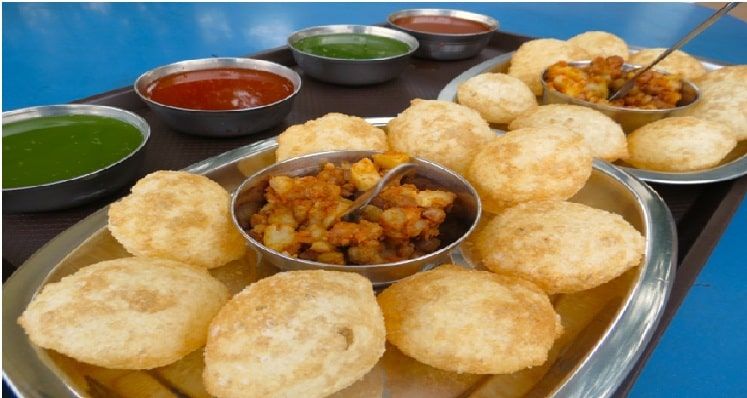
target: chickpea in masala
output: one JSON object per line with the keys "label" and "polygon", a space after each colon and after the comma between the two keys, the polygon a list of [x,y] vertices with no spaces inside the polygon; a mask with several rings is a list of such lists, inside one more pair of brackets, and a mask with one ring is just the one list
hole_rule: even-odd
{"label": "chickpea in masala", "polygon": [[332,264],[347,265],[381,264],[415,258],[436,251],[440,246],[439,229],[457,196],[452,192],[437,190],[421,190],[411,184],[389,184],[363,211],[362,217],[356,222],[341,221],[341,217],[357,196],[374,186],[388,169],[410,160],[408,155],[398,152],[385,152],[356,162],[337,165],[326,163],[318,174],[300,177],[276,176],[271,178],[264,195],[266,202],[259,212],[251,216],[249,234],[270,249],[298,258]]}
{"label": "chickpea in masala", "polygon": [[565,61],[559,61],[548,68],[545,78],[548,87],[575,98],[591,102],[615,106],[645,109],[670,109],[676,107],[678,102],[682,99],[682,79],[677,75],[666,74],[653,70],[646,71],[636,79],[635,86],[622,98],[611,101],[607,98],[623,86],[625,82],[634,76],[636,70],[624,71],[623,66],[624,60],[619,56],[595,57],[588,66],[581,67],[570,65]]}

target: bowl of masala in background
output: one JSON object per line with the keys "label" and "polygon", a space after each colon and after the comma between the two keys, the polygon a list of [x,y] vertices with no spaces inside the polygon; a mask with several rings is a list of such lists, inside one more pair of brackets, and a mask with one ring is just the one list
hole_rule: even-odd
{"label": "bowl of masala in background", "polygon": [[113,107],[76,104],[68,105],[41,106],[3,112],[2,142],[3,146],[3,213],[37,212],[68,208],[87,203],[118,190],[135,179],[144,160],[144,150],[150,135],[150,128],[146,121],[133,113]]}
{"label": "bowl of masala in background", "polygon": [[142,74],[134,83],[134,90],[147,105],[168,125],[175,130],[194,135],[217,137],[227,137],[253,134],[267,129],[280,123],[291,110],[294,98],[301,88],[301,78],[295,71],[282,65],[267,61],[244,58],[210,58],[182,61],[159,67]]}
{"label": "bowl of masala in background", "polygon": [[307,28],[293,33],[288,37],[288,45],[297,63],[306,74],[318,80],[330,83],[344,85],[366,85],[380,83],[393,79],[400,75],[408,65],[411,54],[418,49],[418,41],[407,33],[383,27],[358,25],[331,25]]}
{"label": "bowl of masala in background", "polygon": [[413,36],[419,41],[420,47],[413,55],[417,57],[438,60],[456,60],[469,58],[478,54],[488,43],[499,26],[498,21],[489,16],[460,10],[440,9],[409,9],[399,11],[389,15],[388,20],[389,26],[408,33]]}

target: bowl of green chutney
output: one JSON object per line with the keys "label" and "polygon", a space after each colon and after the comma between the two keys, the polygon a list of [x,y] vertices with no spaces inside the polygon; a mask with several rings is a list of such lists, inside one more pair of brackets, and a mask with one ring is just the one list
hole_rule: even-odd
{"label": "bowl of green chutney", "polygon": [[150,135],[150,127],[144,119],[130,112],[111,107],[75,104],[32,107],[2,113],[2,131],[3,156],[2,163],[3,213],[37,212],[64,209],[87,203],[118,190],[130,183],[137,177],[144,158],[144,150]]}
{"label": "bowl of green chutney", "polygon": [[401,74],[409,63],[410,57],[419,48],[418,40],[407,33],[383,27],[358,25],[327,25],[307,28],[293,33],[288,39],[288,46],[291,50],[295,60],[304,73],[318,80],[330,83],[344,85],[367,85],[381,83],[395,78]]}

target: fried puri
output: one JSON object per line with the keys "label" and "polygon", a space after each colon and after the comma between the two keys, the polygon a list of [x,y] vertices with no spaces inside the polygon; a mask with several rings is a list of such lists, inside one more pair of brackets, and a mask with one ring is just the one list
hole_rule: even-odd
{"label": "fried puri", "polygon": [[439,163],[459,173],[464,173],[474,153],[483,145],[491,140],[495,135],[487,123],[478,112],[465,106],[446,101],[426,100],[414,99],[408,108],[403,111],[388,124],[388,136],[391,149]]}
{"label": "fried puri", "polygon": [[479,193],[484,209],[493,213],[522,202],[557,199],[561,200],[569,198],[584,186],[592,171],[592,156],[581,135],[561,127],[543,127],[518,129],[495,138],[484,146],[475,154],[466,176]]}
{"label": "fried puri", "polygon": [[536,95],[542,95],[541,75],[544,70],[551,65],[559,61],[571,61],[575,60],[588,59],[588,55],[585,51],[578,47],[565,41],[554,39],[537,39],[523,43],[513,55],[509,69],[508,74],[522,80],[532,91]]}
{"label": "fried puri", "polygon": [[337,113],[329,113],[323,116],[305,123],[292,126],[287,129],[277,137],[278,146],[276,156],[278,161],[310,153],[337,150],[369,150],[384,151],[388,149],[386,135],[384,131],[371,125],[361,118]]}
{"label": "fried puri", "polygon": [[439,268],[416,274],[393,284],[377,297],[384,314],[388,340],[405,354],[433,367],[459,373],[490,374],[510,373],[545,362],[547,354],[555,339],[561,332],[560,320],[545,293],[532,283],[515,277],[495,274],[485,271],[468,271]]}
{"label": "fried puri", "polygon": [[517,78],[501,73],[486,73],[472,77],[458,87],[457,94],[458,102],[479,112],[484,119],[491,123],[509,123],[521,113],[537,107],[537,99],[527,85]]}
{"label": "fried puri", "polygon": [[[706,74],[706,70],[698,60],[690,55],[680,50],[676,50],[656,65],[656,69],[674,74],[678,74],[687,80],[691,80],[697,79]],[[644,49],[630,55],[628,63],[637,65],[646,66],[652,62],[667,49],[656,48],[654,49]]]}
{"label": "fried puri", "polygon": [[111,233],[131,255],[169,259],[206,268],[218,267],[241,257],[245,251],[245,241],[232,221],[230,213],[230,197],[224,188],[207,177],[179,171],[157,171],[142,178],[133,186],[129,195],[111,205],[108,212],[109,220],[108,226]]}
{"label": "fried puri", "polygon": [[481,230],[475,240],[477,248],[485,266],[492,271],[524,278],[537,284],[549,294],[568,293],[589,289],[613,279],[632,267],[639,265],[644,251],[645,240],[639,232],[619,215],[592,208],[582,204],[560,201],[546,201],[519,204],[499,214]]}
{"label": "fried puri", "polygon": [[525,113],[516,118],[509,126],[509,130],[550,126],[558,126],[580,134],[591,151],[592,155],[611,162],[627,156],[627,144],[625,135],[620,125],[613,121],[610,117],[590,108],[576,105],[554,104],[541,106]]}
{"label": "fried puri", "polygon": [[626,60],[628,59],[629,55],[628,47],[624,40],[617,36],[608,32],[600,31],[587,31],[568,39],[568,43],[582,49],[592,58],[599,56],[603,57],[607,57],[615,55],[619,56]]}
{"label": "fried puri", "polygon": [[223,307],[210,325],[205,352],[205,369],[203,377],[207,391],[220,398],[235,397],[323,397],[350,386],[372,369],[385,350],[385,332],[382,314],[376,302],[372,286],[368,279],[353,273],[315,270],[283,272],[256,282],[235,296]]}
{"label": "fried puri", "polygon": [[55,283],[48,284],[37,294],[19,319],[20,324],[36,345],[59,352],[83,362],[111,369],[149,369],[170,364],[205,344],[209,322],[230,297],[224,285],[210,276],[206,270],[169,260],[132,257],[101,262],[85,267]]}
{"label": "fried puri", "polygon": [[701,90],[706,87],[722,82],[727,82],[732,84],[741,85],[747,84],[747,65],[733,65],[729,66],[724,66],[718,69],[710,71],[696,80],[695,82]]}
{"label": "fried puri", "polygon": [[699,170],[705,169],[718,165],[736,145],[736,139],[730,129],[721,123],[686,116],[664,118],[646,125],[634,131],[628,137],[628,144],[630,156],[625,160],[637,168],[661,171],[676,172]]}
{"label": "fried puri", "polygon": [[697,81],[701,96],[700,101],[677,114],[679,116],[691,116],[723,124],[729,127],[739,141],[747,139],[747,66],[743,65],[725,67],[708,73]]}

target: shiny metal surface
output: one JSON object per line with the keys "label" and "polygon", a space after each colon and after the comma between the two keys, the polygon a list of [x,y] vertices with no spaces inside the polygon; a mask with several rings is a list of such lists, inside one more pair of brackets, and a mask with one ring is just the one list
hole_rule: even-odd
{"label": "shiny metal surface", "polygon": [[[617,161],[616,165],[633,175],[645,181],[665,184],[682,185],[710,183],[735,179],[747,174],[747,141],[741,141],[737,146],[719,165],[710,169],[692,172],[669,173],[656,171],[637,169]],[[483,62],[468,69],[449,82],[439,93],[437,100],[457,102],[456,95],[458,86],[470,78],[479,74],[491,72],[506,73],[510,63],[513,52],[509,52]],[[700,60],[706,70],[711,71],[721,68],[721,65],[711,62]],[[630,52],[635,53],[638,49],[633,48]]]}
{"label": "shiny metal surface", "polygon": [[[411,54],[417,50],[419,45],[417,40],[409,34],[396,30],[376,26],[354,25],[329,25],[308,28],[294,32],[288,38],[287,42],[296,62],[306,74],[316,79],[330,83],[344,85],[366,85],[380,83],[396,78],[408,65]],[[407,53],[390,57],[371,59],[343,59],[326,57],[301,51],[295,48],[294,44],[303,38],[325,34],[335,34],[338,33],[352,33],[367,34],[395,39],[408,45],[410,49]]]}
{"label": "shiny metal surface", "polygon": [[[646,236],[645,258],[634,273],[628,294],[618,307],[609,309],[610,322],[602,325],[600,337],[592,336],[590,341],[572,345],[560,358],[537,387],[551,397],[587,396],[600,397],[609,396],[631,368],[650,338],[663,311],[673,280],[676,257],[676,240],[673,220],[666,205],[654,191],[627,173],[604,162],[595,161],[592,175],[586,186],[571,200],[620,214]],[[54,362],[49,353],[32,345],[16,321],[35,293],[47,282],[55,281],[104,256],[115,258],[124,254],[115,251],[102,253],[101,237],[111,240],[110,244],[117,245],[107,232],[107,207],[91,215],[56,237],[31,257],[5,283],[3,291],[3,362],[14,366],[3,366],[4,378],[20,397],[87,397],[86,387],[72,381],[79,375],[67,373]],[[205,174],[232,192],[246,177],[274,163],[276,143],[273,138],[233,150],[190,166],[187,171]],[[459,250],[454,250],[451,259],[469,267]],[[370,123],[380,126],[384,125],[392,118],[368,118]]]}
{"label": "shiny metal surface", "polygon": [[[134,91],[167,125],[176,130],[189,134],[203,136],[228,137],[253,134],[267,129],[281,122],[291,110],[296,95],[301,87],[301,78],[295,71],[282,65],[267,61],[244,58],[208,58],[182,61],[158,67],[147,72],[138,77],[134,84]],[[272,104],[244,109],[216,111],[187,109],[155,102],[146,95],[147,88],[159,78],[179,72],[217,68],[224,67],[240,68],[267,71],[289,79],[294,87],[293,92],[287,97]]]}
{"label": "shiny metal surface", "polygon": [[[438,60],[456,60],[469,58],[476,55],[487,45],[494,33],[499,27],[498,21],[487,15],[458,10],[446,9],[408,9],[389,14],[387,21],[390,27],[406,32],[416,38],[421,45],[413,55],[417,57]],[[440,34],[418,31],[401,27],[393,22],[400,17],[427,15],[446,16],[479,22],[489,27],[490,31],[470,34]]]}
{"label": "shiny metal surface", "polygon": [[[543,89],[542,104],[570,104],[588,107],[603,113],[611,118],[620,125],[626,133],[630,133],[636,129],[652,122],[671,116],[676,112],[689,108],[698,102],[700,98],[700,91],[693,83],[683,80],[682,93],[683,97],[677,107],[669,109],[645,109],[629,108],[595,103],[575,98],[548,87],[545,78],[547,70],[542,73],[541,83]],[[570,66],[583,67],[588,66],[591,62],[590,60],[568,62]],[[623,64],[623,70],[627,72],[641,67],[637,65]],[[661,71],[657,71],[664,74],[668,73]]]}
{"label": "shiny metal surface", "polygon": [[64,209],[87,203],[119,189],[134,179],[144,159],[144,151],[150,136],[150,127],[143,118],[125,110],[106,106],[84,105],[54,105],[26,108],[2,113],[3,124],[11,123],[38,117],[68,115],[92,115],[117,119],[136,127],[143,137],[142,143],[131,153],[122,159],[106,167],[93,172],[69,179],[34,186],[13,188],[3,188],[3,213],[35,212]]}
{"label": "shiny metal surface", "polygon": [[248,243],[272,264],[283,270],[321,269],[337,271],[354,272],[369,278],[375,286],[382,287],[427,268],[444,263],[449,261],[449,252],[463,241],[476,227],[481,215],[481,203],[476,191],[463,177],[437,164],[416,157],[411,160],[415,166],[413,178],[405,180],[421,189],[444,189],[455,193],[457,197],[441,229],[442,233],[440,237],[445,245],[435,252],[413,259],[390,263],[373,265],[336,265],[295,258],[268,248],[250,236],[245,230],[250,229],[249,217],[258,212],[265,202],[264,193],[271,177],[281,175],[296,177],[317,174],[325,163],[339,164],[343,162],[354,162],[380,152],[372,151],[332,151],[301,156],[271,165],[254,174],[238,187],[233,196],[232,205],[232,213],[234,222],[241,231]]}

